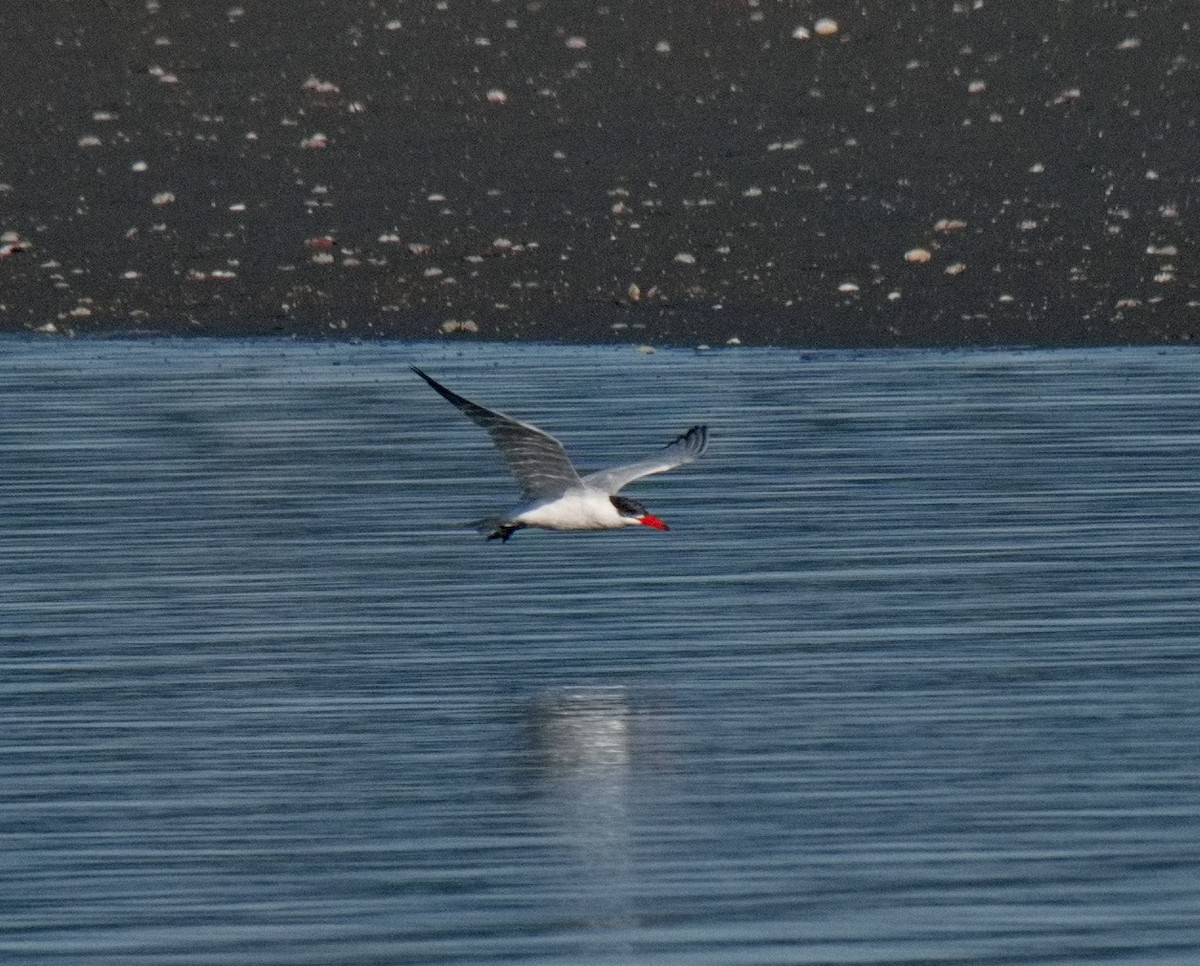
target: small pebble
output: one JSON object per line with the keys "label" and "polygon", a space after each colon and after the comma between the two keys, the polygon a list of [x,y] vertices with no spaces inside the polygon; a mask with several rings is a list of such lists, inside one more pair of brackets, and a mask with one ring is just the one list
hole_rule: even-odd
{"label": "small pebble", "polygon": [[311,93],[322,95],[332,95],[340,93],[340,88],[334,82],[320,80],[311,74],[301,87]]}
{"label": "small pebble", "polygon": [[934,230],[941,233],[946,233],[963,230],[967,227],[967,222],[963,220],[955,218],[944,218],[937,221],[934,226]]}
{"label": "small pebble", "polygon": [[440,327],[440,331],[444,334],[467,333],[477,333],[479,330],[476,322],[470,319],[464,320],[450,319],[444,321]]}
{"label": "small pebble", "polygon": [[9,231],[3,234],[0,238],[0,260],[4,260],[15,254],[28,250],[31,246],[17,232]]}
{"label": "small pebble", "polygon": [[903,255],[906,261],[913,264],[923,264],[929,262],[932,258],[932,253],[927,249],[918,247],[909,250]]}
{"label": "small pebble", "polygon": [[814,33],[821,37],[830,37],[836,35],[839,31],[839,25],[836,20],[829,18],[820,18],[814,23],[813,28]]}

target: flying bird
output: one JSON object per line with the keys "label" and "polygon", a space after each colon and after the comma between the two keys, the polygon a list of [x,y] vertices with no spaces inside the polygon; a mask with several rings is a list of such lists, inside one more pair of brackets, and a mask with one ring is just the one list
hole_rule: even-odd
{"label": "flying bird", "polygon": [[695,425],[647,459],[581,476],[569,459],[560,441],[536,427],[479,405],[446,388],[416,367],[413,371],[443,397],[488,432],[520,486],[522,502],[503,515],[486,518],[473,524],[491,539],[506,541],[518,530],[531,527],[562,531],[586,531],[611,530],[638,525],[665,531],[670,527],[635,500],[617,495],[626,485],[645,476],[666,472],[696,460],[707,448],[707,426]]}

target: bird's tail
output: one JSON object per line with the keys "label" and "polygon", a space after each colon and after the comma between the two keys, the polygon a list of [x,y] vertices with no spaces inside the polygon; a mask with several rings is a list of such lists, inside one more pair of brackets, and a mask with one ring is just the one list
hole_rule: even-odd
{"label": "bird's tail", "polygon": [[500,517],[490,517],[473,521],[468,525],[478,532],[486,535],[488,540],[499,539],[505,543],[518,529],[523,529],[525,525],[513,522]]}

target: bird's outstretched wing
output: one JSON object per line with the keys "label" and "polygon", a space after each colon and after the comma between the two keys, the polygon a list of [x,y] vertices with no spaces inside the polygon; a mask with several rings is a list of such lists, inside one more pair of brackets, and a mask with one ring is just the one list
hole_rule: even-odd
{"label": "bird's outstretched wing", "polygon": [[660,450],[657,454],[638,462],[593,473],[583,478],[584,484],[614,495],[631,482],[642,477],[665,472],[695,461],[707,448],[707,426],[699,425],[693,427]]}
{"label": "bird's outstretched wing", "polygon": [[561,443],[540,429],[474,403],[446,388],[418,368],[412,367],[413,371],[443,397],[488,432],[520,486],[523,498],[531,500],[558,496],[567,490],[581,485],[581,479],[568,457]]}

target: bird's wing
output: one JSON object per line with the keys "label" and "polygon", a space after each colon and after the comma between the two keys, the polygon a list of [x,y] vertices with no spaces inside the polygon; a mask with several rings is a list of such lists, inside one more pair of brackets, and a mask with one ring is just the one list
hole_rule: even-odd
{"label": "bird's wing", "polygon": [[693,427],[660,450],[657,454],[638,462],[597,472],[584,477],[583,484],[614,495],[631,482],[642,477],[665,472],[695,461],[707,449],[707,426],[699,425]]}
{"label": "bird's wing", "polygon": [[411,368],[437,392],[488,432],[520,486],[525,500],[557,496],[574,487],[580,486],[582,481],[568,457],[561,443],[540,429],[474,403],[446,388],[416,367]]}

